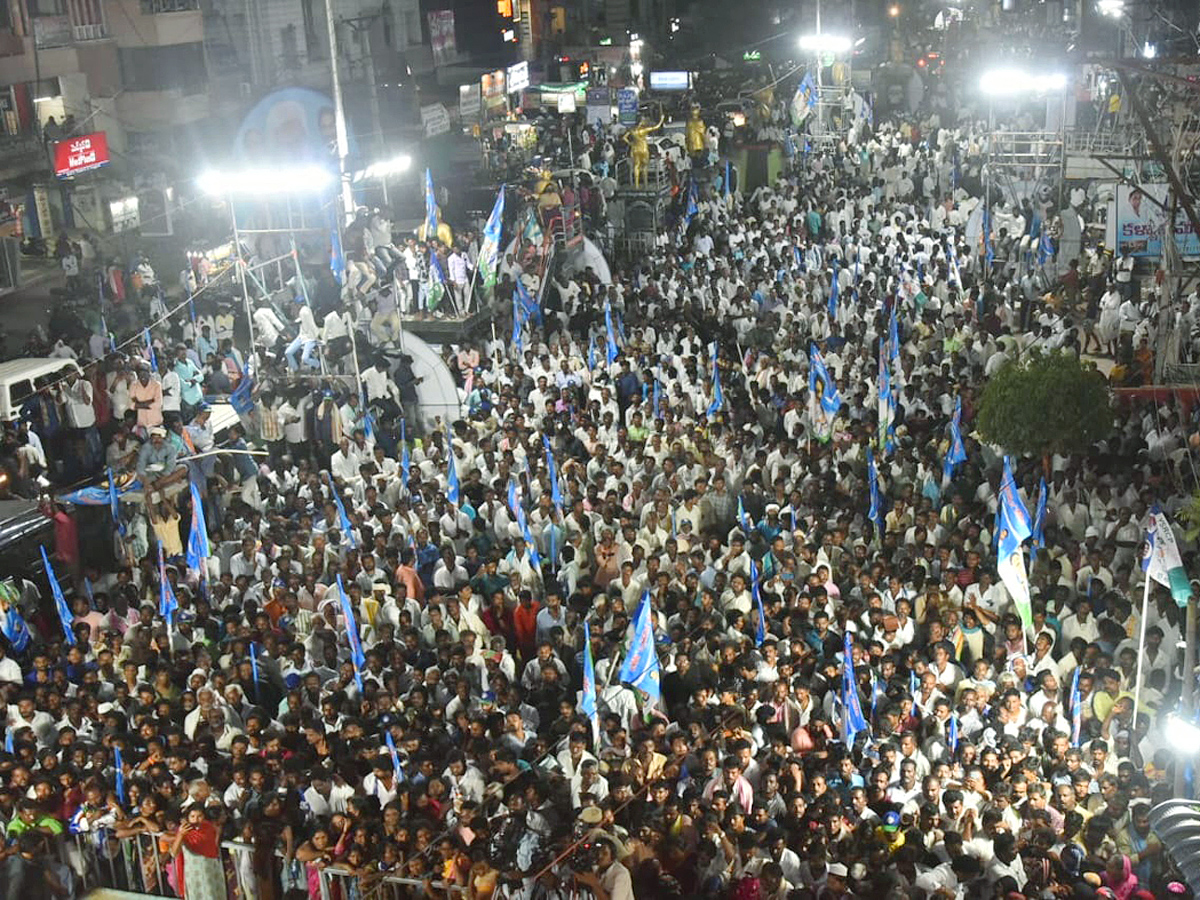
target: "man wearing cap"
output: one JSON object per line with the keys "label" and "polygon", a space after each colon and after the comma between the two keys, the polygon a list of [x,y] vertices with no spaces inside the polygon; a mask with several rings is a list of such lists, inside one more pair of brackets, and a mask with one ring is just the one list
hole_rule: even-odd
{"label": "man wearing cap", "polygon": [[156,426],[150,429],[150,438],[139,451],[136,470],[144,492],[161,490],[183,479],[187,473],[187,467],[177,465],[177,452],[174,442],[167,439],[167,432],[162,426]]}

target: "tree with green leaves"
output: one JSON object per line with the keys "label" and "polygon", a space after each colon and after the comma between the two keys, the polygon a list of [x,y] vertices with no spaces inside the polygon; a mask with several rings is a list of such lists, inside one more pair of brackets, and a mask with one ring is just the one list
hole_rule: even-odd
{"label": "tree with green leaves", "polygon": [[1094,365],[1067,351],[1044,352],[1036,348],[1018,359],[1008,361],[987,381],[979,401],[977,427],[984,439],[1003,448],[1006,453],[1047,458],[1051,455],[1081,452],[1112,433],[1113,427],[1112,400],[1107,381]]}

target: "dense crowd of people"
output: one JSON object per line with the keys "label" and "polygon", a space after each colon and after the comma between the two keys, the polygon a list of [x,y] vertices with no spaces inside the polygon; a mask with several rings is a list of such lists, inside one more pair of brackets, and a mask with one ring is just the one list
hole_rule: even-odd
{"label": "dense crowd of people", "polygon": [[[979,241],[966,236],[980,197],[981,135],[932,122],[856,123],[853,140],[792,148],[778,181],[742,192],[716,152],[677,170],[667,226],[648,254],[613,263],[613,273],[530,270],[520,245],[503,257],[494,297],[518,296],[490,342],[445,348],[463,400],[460,416],[422,418],[400,317],[442,297],[429,268],[442,269],[448,303],[465,310],[484,248],[469,234],[452,248],[392,239],[386,217],[360,216],[335,274],[320,261],[285,286],[298,302],[284,310],[265,299],[252,311],[252,347],[218,288],[225,275],[197,257],[183,274],[187,300],[173,306],[151,282],[106,298],[109,313],[144,294],[152,328],[115,348],[102,316],[86,341],[60,341],[54,352],[90,360],[82,375],[39,384],[2,454],[13,488],[28,496],[105,471],[114,546],[81,543],[59,494],[51,560],[62,600],[18,576],[0,589],[0,676],[8,695],[0,810],[10,841],[1,869],[7,897],[74,894],[83,883],[192,898],[394,897],[551,898],[1160,898],[1191,897],[1149,824],[1150,807],[1173,796],[1180,765],[1162,731],[1183,690],[1184,611],[1156,584],[1143,620],[1141,546],[1152,506],[1174,517],[1194,489],[1194,413],[1172,401],[1114,408],[1112,433],[1085,454],[1013,461],[1016,488],[1031,517],[1046,494],[1029,575],[1033,606],[1024,616],[997,572],[1003,454],[975,431],[981,389],[1005,365],[1035,352],[1110,355],[1121,381],[1150,380],[1159,331],[1191,328],[1190,306],[1094,245],[1062,269],[1050,211],[1029,200],[996,201]],[[213,396],[229,396],[240,420],[219,445],[211,423]]]}

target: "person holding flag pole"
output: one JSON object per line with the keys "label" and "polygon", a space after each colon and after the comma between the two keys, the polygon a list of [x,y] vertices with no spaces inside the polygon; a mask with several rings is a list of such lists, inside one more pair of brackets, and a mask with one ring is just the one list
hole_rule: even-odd
{"label": "person holding flag pole", "polygon": [[482,275],[482,283],[483,293],[490,294],[498,279],[501,251],[502,224],[505,202],[505,185],[501,183],[493,208],[485,225],[478,257],[478,261],[472,274],[471,286],[468,292],[465,312],[469,312],[471,303],[474,298],[476,281]]}
{"label": "person holding flag pole", "polygon": [[588,718],[591,726],[593,741],[593,753],[599,755],[600,743],[600,728],[594,663],[591,640],[589,623],[585,618],[584,627],[583,672],[583,681],[581,695],[579,703],[579,711]]}
{"label": "person holding flag pole", "polygon": [[661,672],[654,635],[650,591],[646,590],[643,595],[634,617],[632,638],[629,649],[620,669],[619,680],[642,692],[645,696],[647,705],[655,705],[661,698]]}

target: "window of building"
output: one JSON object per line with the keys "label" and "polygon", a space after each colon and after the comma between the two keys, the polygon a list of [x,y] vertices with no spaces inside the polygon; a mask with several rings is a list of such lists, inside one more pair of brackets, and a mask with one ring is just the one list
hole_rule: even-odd
{"label": "window of building", "polygon": [[207,74],[202,42],[150,47],[120,48],[119,53],[120,68],[124,89],[134,91],[157,91],[177,89],[186,95],[191,95],[205,92],[207,84]]}

